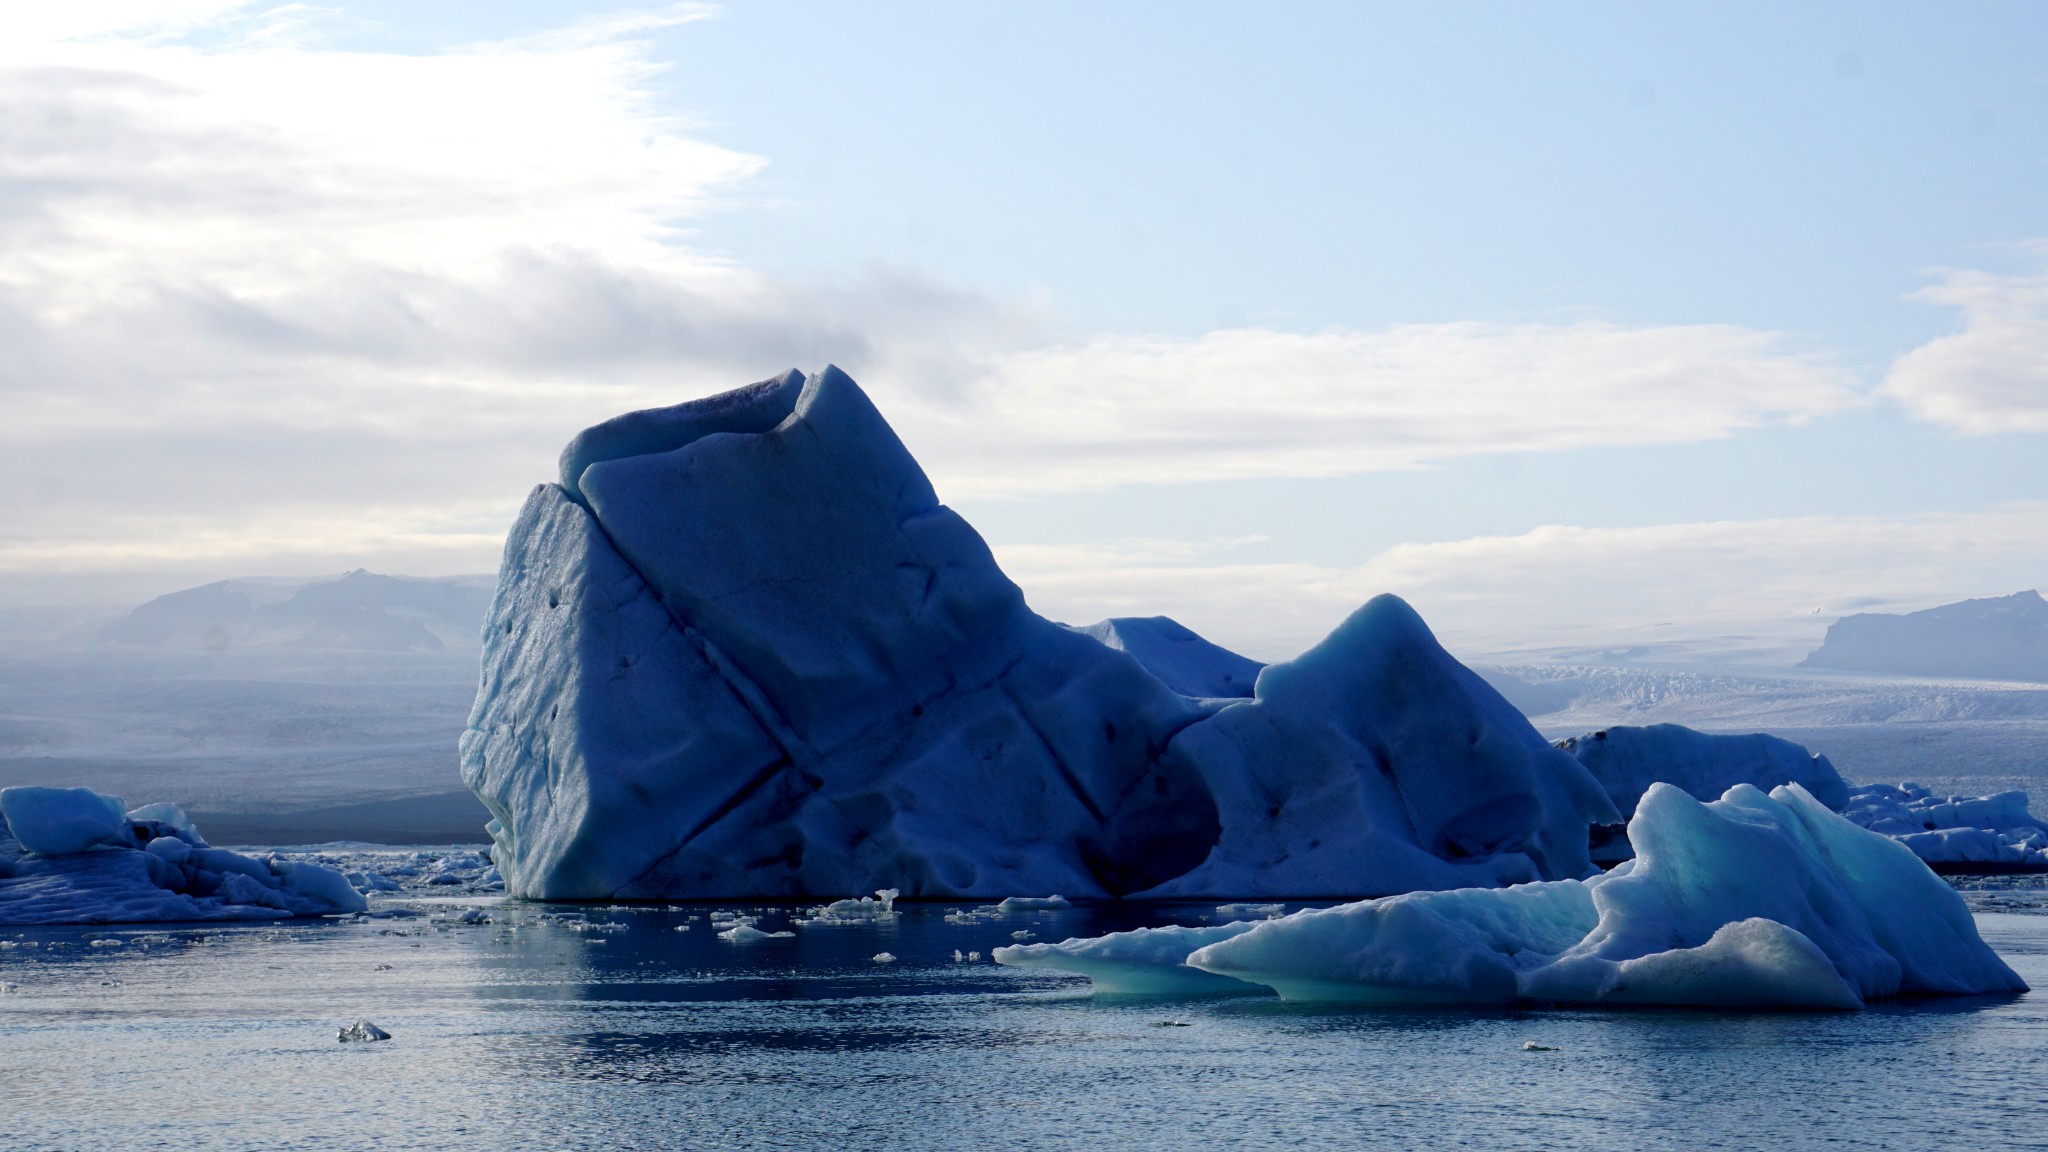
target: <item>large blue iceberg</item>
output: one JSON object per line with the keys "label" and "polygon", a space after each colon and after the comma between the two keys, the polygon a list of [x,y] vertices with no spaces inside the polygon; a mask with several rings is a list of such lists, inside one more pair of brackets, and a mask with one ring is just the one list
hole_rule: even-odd
{"label": "large blue iceberg", "polygon": [[857,384],[833,367],[811,377],[796,372],[705,400],[622,416],[579,434],[562,453],[560,479],[532,491],[511,533],[486,630],[480,691],[461,745],[463,779],[492,812],[493,856],[514,896],[585,899],[840,896],[893,887],[908,897],[989,897],[1054,890],[1075,897],[1354,896],[1580,877],[1589,871],[1588,826],[1620,819],[1598,783],[1477,676],[1449,656],[1405,602],[1379,596],[1301,658],[1261,669],[1165,620],[1120,620],[1077,631],[1035,615],[975,531],[948,507]]}

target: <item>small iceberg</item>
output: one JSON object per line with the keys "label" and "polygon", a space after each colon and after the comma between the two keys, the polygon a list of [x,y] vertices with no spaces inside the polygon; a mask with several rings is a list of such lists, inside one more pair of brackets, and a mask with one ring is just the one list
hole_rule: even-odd
{"label": "small iceberg", "polygon": [[1797,784],[1765,792],[1740,783],[1709,804],[1660,783],[1647,788],[1628,827],[1637,858],[1593,879],[1526,883],[1507,888],[1419,892],[1215,927],[1149,929],[1063,943],[998,949],[997,962],[1086,974],[1100,991],[1185,994],[1225,990],[1204,976],[1269,988],[1290,1000],[1443,1005],[1610,1004],[1851,1011],[1881,997],[2018,993],[2027,986],[1980,938],[1962,898],[1901,844],[1836,815]]}
{"label": "small iceberg", "polygon": [[365,1019],[359,1019],[352,1024],[338,1029],[338,1041],[342,1043],[361,1042],[375,1042],[388,1040],[392,1037],[387,1031]]}
{"label": "small iceberg", "polygon": [[1056,894],[1046,897],[1006,897],[995,906],[997,911],[1004,914],[1029,911],[1067,909],[1071,903],[1062,896]]}
{"label": "small iceberg", "polygon": [[163,802],[128,810],[123,799],[82,788],[15,787],[0,789],[0,924],[103,923],[258,919],[367,912],[366,898],[340,872],[307,862],[274,855],[259,860],[209,846],[177,806]]}

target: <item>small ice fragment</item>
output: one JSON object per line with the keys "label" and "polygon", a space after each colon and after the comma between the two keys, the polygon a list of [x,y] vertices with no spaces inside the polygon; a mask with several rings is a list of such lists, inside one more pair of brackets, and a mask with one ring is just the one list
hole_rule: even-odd
{"label": "small ice fragment", "polygon": [[981,953],[978,951],[969,951],[966,958],[970,961],[979,961],[981,957]]}
{"label": "small ice fragment", "polygon": [[953,952],[953,960],[958,963],[964,959],[963,953],[960,950],[956,949]]}
{"label": "small ice fragment", "polygon": [[19,992],[19,984],[11,983],[0,983],[0,994],[13,994]]}
{"label": "small ice fragment", "polygon": [[1004,913],[1037,910],[1065,909],[1070,906],[1069,902],[1062,896],[1056,894],[1048,897],[1007,897],[998,903],[996,907],[997,911]]}
{"label": "small ice fragment", "polygon": [[873,962],[880,964],[894,963],[897,958],[892,954],[886,951],[875,954],[872,958]]}
{"label": "small ice fragment", "polygon": [[1158,1021],[1151,1023],[1151,1027],[1168,1028],[1183,1028],[1192,1026],[1189,1022],[1173,1019]]}
{"label": "small ice fragment", "polygon": [[1540,1052],[1561,1051],[1556,1047],[1539,1044],[1533,1041],[1525,1041],[1522,1047],[1523,1051]]}
{"label": "small ice fragment", "polygon": [[354,1024],[338,1029],[338,1041],[343,1043],[354,1042],[370,1042],[390,1040],[390,1034],[378,1026],[364,1019],[358,1019]]}
{"label": "small ice fragment", "polygon": [[1033,938],[1033,934],[1028,930],[1021,929],[1011,933],[1012,938],[1018,940],[1027,940]]}
{"label": "small ice fragment", "polygon": [[1284,910],[1280,903],[1225,903],[1217,906],[1216,910],[1218,914],[1239,918],[1257,917],[1269,919],[1281,917]]}
{"label": "small ice fragment", "polygon": [[674,931],[679,932],[685,932],[689,930],[689,926],[687,923],[681,924],[674,927]]}
{"label": "small ice fragment", "polygon": [[487,924],[491,922],[490,917],[482,909],[473,907],[463,911],[455,918],[456,922],[463,924]]}
{"label": "small ice fragment", "polygon": [[791,931],[763,932],[749,924],[741,923],[717,934],[717,938],[733,943],[750,943],[775,938],[787,938],[794,937],[795,933]]}

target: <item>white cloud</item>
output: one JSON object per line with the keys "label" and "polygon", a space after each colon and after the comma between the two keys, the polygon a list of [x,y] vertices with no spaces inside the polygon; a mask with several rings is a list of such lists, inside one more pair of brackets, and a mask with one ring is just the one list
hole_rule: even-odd
{"label": "white cloud", "polygon": [[1173,482],[1277,476],[1327,476],[1410,468],[1459,456],[1698,441],[1774,423],[1801,422],[1859,403],[1850,375],[1823,357],[1794,350],[1777,334],[1721,325],[1628,327],[1591,321],[1571,324],[1438,324],[1300,334],[1257,329],[1220,330],[1192,340],[1110,335],[1073,347],[1017,351],[964,394],[957,412],[921,412],[905,433],[914,441],[924,432],[947,492],[976,496],[1093,488],[1130,482]]}
{"label": "white cloud", "polygon": [[[2008,276],[1969,270],[1943,270],[1935,282],[1913,298],[1961,310],[1963,330],[1932,341],[1898,358],[1881,388],[1919,418],[1969,434],[2048,431],[2048,270]],[[2048,242],[2030,245],[2035,253],[2048,258]]]}
{"label": "white cloud", "polygon": [[1218,641],[1268,660],[1288,656],[1312,644],[1368,598],[1387,591],[1412,602],[1454,650],[1472,656],[1534,650],[1665,645],[1782,661],[1816,646],[1827,623],[1851,610],[1907,611],[1967,597],[2004,594],[2039,584],[2048,567],[2048,503],[2020,502],[1971,513],[1901,517],[1827,516],[1610,528],[1544,526],[1522,534],[1398,545],[1355,567],[1231,562],[1227,547],[1202,554],[1107,546],[997,547],[998,556],[1038,610],[1079,624],[1110,615],[1166,613]]}
{"label": "white cloud", "polygon": [[768,161],[705,141],[650,95],[659,66],[641,33],[707,16],[699,4],[593,19],[559,32],[414,56],[321,48],[318,8],[136,0],[103,6],[15,5],[0,13],[0,478],[37,499],[0,522],[0,572],[202,563],[217,554],[223,573],[303,568],[315,559],[473,571],[495,562],[495,536],[574,430],[620,411],[707,394],[791,367],[838,361],[868,385],[950,499],[1254,476],[1316,476],[1419,466],[1460,455],[1692,440],[1820,416],[1860,401],[1846,372],[1776,334],[1717,325],[1447,324],[1311,333],[1232,329],[1190,339],[1115,334],[1058,344],[1050,317],[894,270],[797,285],[706,255],[697,230]]}

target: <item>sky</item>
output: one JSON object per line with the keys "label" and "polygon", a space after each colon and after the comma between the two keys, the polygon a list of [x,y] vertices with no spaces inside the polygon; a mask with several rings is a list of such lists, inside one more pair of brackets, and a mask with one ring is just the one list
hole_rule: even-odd
{"label": "sky", "polygon": [[2037,4],[1413,5],[350,3],[113,0],[0,8],[0,472],[17,498],[0,523],[0,594],[12,607],[129,602],[211,579],[373,570],[426,576],[491,571],[516,508],[576,430],[609,416],[834,362],[856,377],[1041,612],[1071,621],[1162,612],[1262,659],[1298,652],[1379,591],[1406,595],[1458,652],[1532,655],[1635,646],[1765,660],[1793,658],[1845,611],[1900,610],[2048,585],[2048,10]]}

